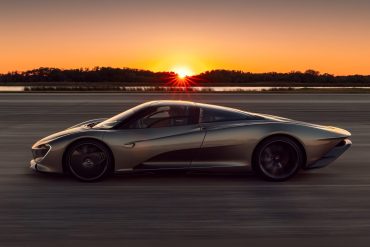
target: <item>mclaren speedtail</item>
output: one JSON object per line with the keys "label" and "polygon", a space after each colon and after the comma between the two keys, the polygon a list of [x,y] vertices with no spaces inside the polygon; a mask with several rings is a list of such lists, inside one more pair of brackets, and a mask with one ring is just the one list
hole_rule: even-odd
{"label": "mclaren speedtail", "polygon": [[349,138],[351,134],[347,131],[336,127],[317,125],[274,116],[243,111],[225,107],[191,102],[177,101],[152,101],[134,107],[108,119],[95,119],[81,123],[42,139],[35,143],[32,148],[33,158],[31,162],[31,168],[40,172],[67,173],[82,181],[95,181],[103,178],[110,174],[131,171],[153,171],[161,169],[183,169],[187,170],[200,169],[237,167],[251,169],[264,179],[275,181],[284,181],[291,177],[301,169],[311,169],[324,167],[336,159],[348,149],[352,144]]}

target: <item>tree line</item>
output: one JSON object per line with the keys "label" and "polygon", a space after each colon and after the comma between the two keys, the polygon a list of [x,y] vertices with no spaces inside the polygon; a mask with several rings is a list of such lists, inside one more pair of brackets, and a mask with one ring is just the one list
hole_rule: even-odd
{"label": "tree line", "polygon": [[41,68],[20,72],[17,71],[4,74],[0,74],[0,82],[6,83],[19,82],[72,82],[76,83],[83,82],[122,82],[133,83],[137,82],[144,83],[160,83],[175,75],[174,73],[166,72],[155,72],[144,70],[124,68],[96,67],[92,69],[70,69],[48,68],[43,67]]}
{"label": "tree line", "polygon": [[[8,85],[23,83],[27,85],[31,85],[35,83],[56,84],[65,83],[78,85],[83,83],[99,85],[118,84],[128,84],[163,85],[172,82],[177,75],[173,72],[154,72],[147,70],[124,68],[96,67],[92,69],[69,69],[47,68],[41,68],[20,72],[18,71],[0,74],[0,83]],[[255,73],[232,70],[212,70],[187,78],[195,84],[204,85],[210,84],[225,85],[257,85],[294,86],[298,85],[311,86],[315,86],[319,85],[326,86],[370,86],[370,75],[360,75],[338,76],[325,73],[323,74],[314,70],[308,70],[304,72],[294,71],[287,73],[279,73],[275,72],[263,73]]]}
{"label": "tree line", "polygon": [[198,76],[202,81],[216,83],[221,83],[226,82],[230,84],[246,84],[285,85],[304,85],[308,86],[312,85],[315,86],[319,85],[328,86],[341,86],[364,85],[370,85],[370,75],[359,75],[337,76],[327,73],[321,74],[320,72],[313,70],[308,70],[304,72],[294,71],[287,73],[279,73],[275,72],[263,73],[255,73],[239,71],[221,70],[214,70],[212,71],[208,71],[203,73]]}

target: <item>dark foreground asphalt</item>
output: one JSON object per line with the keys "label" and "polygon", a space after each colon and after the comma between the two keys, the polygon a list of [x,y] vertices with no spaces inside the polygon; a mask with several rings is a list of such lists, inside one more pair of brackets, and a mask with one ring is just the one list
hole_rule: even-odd
{"label": "dark foreground asphalt", "polygon": [[[0,246],[184,246],[370,246],[370,95],[301,95],[199,94],[195,95],[155,94],[0,94]],[[279,115],[299,120],[342,127],[352,131],[354,145],[344,156],[327,168],[298,174],[294,179],[283,183],[262,182],[252,174],[229,174],[221,173],[199,174],[170,174],[166,173],[117,176],[99,183],[82,183],[64,176],[36,174],[27,168],[31,157],[30,146],[41,137],[88,119],[110,116],[144,101],[155,99],[184,99],[212,103],[254,111]]]}

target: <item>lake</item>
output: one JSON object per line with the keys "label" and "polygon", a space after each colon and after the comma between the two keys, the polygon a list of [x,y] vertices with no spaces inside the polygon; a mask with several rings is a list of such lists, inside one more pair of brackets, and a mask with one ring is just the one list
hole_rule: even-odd
{"label": "lake", "polygon": [[290,90],[313,89],[366,89],[370,90],[370,87],[250,87],[246,86],[226,87],[187,87],[189,88],[182,87],[172,88],[174,87],[158,86],[126,86],[98,87],[90,87],[68,86],[44,86],[46,87],[38,86],[0,86],[0,92],[14,92],[37,91],[99,91],[112,91],[133,92],[140,91],[138,92],[147,91],[184,91],[207,92],[258,92],[280,90]]}

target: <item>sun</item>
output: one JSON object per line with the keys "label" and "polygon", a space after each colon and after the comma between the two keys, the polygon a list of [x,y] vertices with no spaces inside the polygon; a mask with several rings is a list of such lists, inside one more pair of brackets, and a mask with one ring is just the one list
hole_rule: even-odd
{"label": "sun", "polygon": [[187,67],[174,67],[173,72],[175,72],[177,75],[179,79],[184,79],[190,76],[194,75],[193,71]]}
{"label": "sun", "polygon": [[177,90],[186,90],[191,87],[197,84],[196,82],[196,78],[195,74],[192,69],[186,66],[175,66],[170,70],[172,73],[168,79],[169,79],[167,83],[166,84],[172,88],[176,89]]}

